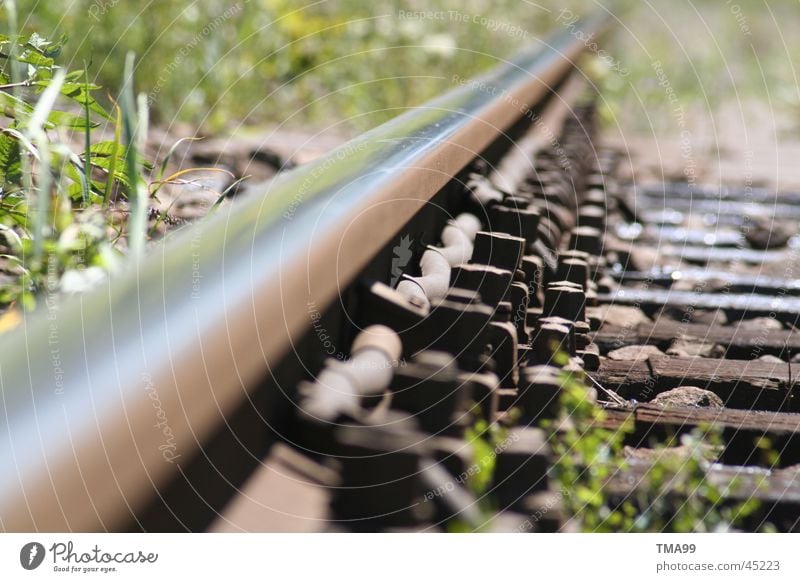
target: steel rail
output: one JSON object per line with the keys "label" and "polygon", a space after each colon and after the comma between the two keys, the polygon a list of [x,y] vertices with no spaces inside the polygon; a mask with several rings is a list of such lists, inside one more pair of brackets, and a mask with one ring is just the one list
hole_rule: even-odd
{"label": "steel rail", "polygon": [[498,68],[359,137],[318,160],[279,177],[261,192],[153,246],[145,258],[88,294],[62,299],[47,297],[47,308],[26,318],[20,330],[0,336],[0,526],[5,531],[96,531],[122,528],[184,468],[184,464],[282,358],[311,326],[307,305],[323,310],[407,221],[462,168],[545,97],[574,67],[574,60],[609,24],[601,15],[567,27]]}

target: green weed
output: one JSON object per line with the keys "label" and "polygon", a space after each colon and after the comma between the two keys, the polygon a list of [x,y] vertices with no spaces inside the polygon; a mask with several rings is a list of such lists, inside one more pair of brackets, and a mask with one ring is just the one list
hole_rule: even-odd
{"label": "green weed", "polygon": [[[603,427],[607,414],[589,399],[582,379],[573,373],[562,375],[562,402],[564,417],[561,421],[543,423],[551,431],[551,444],[555,460],[552,472],[557,488],[569,493],[563,497],[566,511],[583,532],[697,532],[727,531],[735,528],[758,509],[760,504],[755,498],[736,503],[726,499],[737,486],[735,482],[722,489],[708,479],[707,471],[722,443],[720,431],[709,427],[698,427],[680,438],[669,439],[656,448],[646,474],[636,485],[632,494],[622,497],[608,492],[611,479],[625,474],[629,466],[624,454],[624,444],[633,427],[629,425],[613,430]],[[681,445],[680,454],[676,454],[675,445]]]}
{"label": "green weed", "polygon": [[[88,69],[70,71],[58,63],[66,39],[51,40],[35,33],[28,35],[15,34],[15,7],[12,1],[5,6],[9,23],[9,33],[0,35],[0,211],[0,310],[15,306],[33,310],[43,294],[84,291],[121,264],[128,248],[132,257],[141,256],[147,242],[151,191],[173,181],[175,175],[164,178],[165,159],[156,184],[145,175],[154,168],[144,157],[148,113],[145,95],[133,96],[133,57],[128,60],[127,75],[118,107],[112,100],[114,115],[108,113],[93,95],[101,88],[89,82]],[[75,145],[64,136],[65,131],[80,131],[83,136],[83,151],[74,151]],[[113,139],[98,139],[96,127],[113,122]]]}

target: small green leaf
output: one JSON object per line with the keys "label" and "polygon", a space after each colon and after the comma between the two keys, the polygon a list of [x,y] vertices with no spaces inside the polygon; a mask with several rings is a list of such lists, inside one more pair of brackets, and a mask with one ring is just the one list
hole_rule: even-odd
{"label": "small green leaf", "polygon": [[[87,126],[85,118],[83,116],[61,111],[52,111],[48,116],[47,120],[52,126],[72,128],[73,129],[86,129]],[[99,126],[100,124],[95,122],[91,122],[90,126],[94,128]]]}
{"label": "small green leaf", "polygon": [[3,189],[6,190],[5,183],[20,184],[22,176],[20,150],[18,141],[3,132],[0,136],[0,184],[3,184]]}
{"label": "small green leaf", "polygon": [[25,121],[33,113],[33,107],[29,104],[22,100],[17,98],[12,94],[0,91],[0,109],[4,110],[5,117],[14,118],[15,112],[18,117],[18,121]]}
{"label": "small green leaf", "polygon": [[47,58],[54,58],[58,56],[67,40],[67,36],[62,34],[57,41],[51,41],[46,38],[41,36],[35,32],[33,32],[25,44],[26,47],[35,51]]}
{"label": "small green leaf", "polygon": [[39,67],[49,68],[54,66],[54,59],[50,57],[44,56],[41,52],[34,50],[26,49],[16,58],[20,62],[30,64]]}
{"label": "small green leaf", "polygon": [[[61,90],[62,95],[84,107],[88,105],[90,110],[107,120],[113,120],[113,118],[96,100],[91,94],[91,91],[99,89],[98,85],[82,83],[70,82],[64,84]],[[37,88],[37,92],[41,92],[49,83],[45,81],[37,81],[33,83]]]}
{"label": "small green leaf", "polygon": [[123,148],[116,141],[102,141],[91,145],[90,150],[93,156],[106,156],[119,155],[124,158],[124,154],[119,151]]}
{"label": "small green leaf", "polygon": [[125,151],[124,147],[120,145],[119,151],[116,156],[108,155],[94,155],[92,158],[92,166],[105,170],[115,180],[119,182],[127,188],[131,185],[124,165],[125,159]]}

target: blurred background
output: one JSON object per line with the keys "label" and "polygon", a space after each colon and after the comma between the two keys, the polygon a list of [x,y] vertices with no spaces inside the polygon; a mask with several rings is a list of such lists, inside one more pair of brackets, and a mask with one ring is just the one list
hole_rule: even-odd
{"label": "blurred background", "polygon": [[[0,306],[33,305],[53,259],[58,274],[94,267],[100,271],[113,270],[128,247],[142,250],[147,242],[232,202],[240,191],[259,188],[279,172],[322,155],[356,135],[457,86],[463,80],[505,61],[524,46],[542,47],[551,34],[581,31],[573,24],[579,16],[603,11],[618,23],[604,39],[583,39],[587,47],[579,65],[598,92],[603,144],[621,149],[634,163],[621,170],[621,179],[762,185],[782,190],[800,188],[800,138],[800,93],[793,56],[800,54],[800,39],[796,33],[800,6],[797,0],[467,0],[358,1],[218,0],[139,1],[121,0],[0,0],[0,96],[5,127],[21,128],[60,68],[69,73],[50,114],[47,148],[53,152],[56,182],[36,180],[37,166],[13,131],[0,134],[0,226],[18,230],[22,238],[15,248],[0,248],[14,260],[0,259],[0,269],[10,280],[0,286]],[[26,210],[39,183],[56,199],[67,196],[48,221],[31,220]],[[135,104],[134,91],[122,91],[127,56],[135,53],[134,86],[144,104]],[[121,126],[138,118],[149,121],[131,144]],[[70,229],[78,229],[85,242],[64,247]],[[129,164],[126,151],[140,151],[143,164]]]}
{"label": "blurred background", "polygon": [[129,49],[137,52],[137,90],[147,92],[153,120],[168,127],[184,124],[210,132],[232,132],[242,125],[335,126],[343,133],[353,133],[378,124],[452,87],[452,75],[471,76],[507,57],[524,44],[538,42],[544,34],[566,24],[569,16],[607,9],[621,23],[612,39],[602,45],[610,57],[589,66],[602,88],[606,122],[625,131],[653,132],[674,130],[676,110],[693,120],[706,119],[732,102],[740,112],[751,102],[760,102],[782,118],[779,131],[795,131],[800,115],[797,76],[791,57],[800,53],[800,41],[796,32],[800,7],[795,0],[688,0],[614,1],[539,0],[389,1],[322,0],[315,2],[294,2],[287,0],[190,0],[175,2],[136,2],[117,0],[17,0],[21,29],[53,38],[68,35],[62,60],[71,69],[81,69],[89,62],[90,76],[113,96],[121,85],[124,56]]}

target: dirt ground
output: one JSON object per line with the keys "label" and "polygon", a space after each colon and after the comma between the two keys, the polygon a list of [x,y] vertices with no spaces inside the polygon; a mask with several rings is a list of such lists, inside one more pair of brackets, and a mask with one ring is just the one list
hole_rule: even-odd
{"label": "dirt ground", "polygon": [[634,163],[622,167],[622,177],[642,182],[679,181],[696,180],[697,184],[764,187],[774,188],[778,191],[800,190],[800,166],[795,162],[800,156],[800,134],[793,131],[795,123],[787,114],[774,110],[765,102],[747,101],[740,104],[732,102],[721,106],[714,112],[692,113],[682,130],[677,127],[670,131],[638,132],[618,127],[608,127],[604,133],[604,142],[627,152]]}

